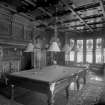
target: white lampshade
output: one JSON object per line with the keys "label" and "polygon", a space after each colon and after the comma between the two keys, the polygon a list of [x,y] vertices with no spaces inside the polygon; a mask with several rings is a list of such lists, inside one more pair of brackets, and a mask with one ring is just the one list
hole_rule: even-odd
{"label": "white lampshade", "polygon": [[59,52],[60,52],[60,49],[56,41],[52,42],[52,43],[49,48],[48,51]]}
{"label": "white lampshade", "polygon": [[31,43],[30,42],[27,46],[26,50],[23,52],[33,52],[34,48],[34,45]]}

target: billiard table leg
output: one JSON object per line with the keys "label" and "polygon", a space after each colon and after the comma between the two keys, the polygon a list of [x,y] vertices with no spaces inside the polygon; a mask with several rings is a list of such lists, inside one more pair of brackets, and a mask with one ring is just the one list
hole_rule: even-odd
{"label": "billiard table leg", "polygon": [[77,87],[77,92],[79,90],[80,86],[79,81],[79,77],[76,81]]}
{"label": "billiard table leg", "polygon": [[15,87],[12,83],[11,88],[11,101],[15,100],[14,99],[14,87]]}
{"label": "billiard table leg", "polygon": [[84,73],[84,78],[83,76],[84,80],[84,84],[86,84],[87,72],[86,70]]}
{"label": "billiard table leg", "polygon": [[69,86],[71,85],[69,85],[65,88],[66,94],[67,104],[69,100]]}
{"label": "billiard table leg", "polygon": [[83,77],[84,81],[84,84],[86,84],[86,76]]}
{"label": "billiard table leg", "polygon": [[53,94],[51,93],[53,92],[49,92],[48,97],[48,105],[54,105],[55,100],[54,99],[55,95]]}

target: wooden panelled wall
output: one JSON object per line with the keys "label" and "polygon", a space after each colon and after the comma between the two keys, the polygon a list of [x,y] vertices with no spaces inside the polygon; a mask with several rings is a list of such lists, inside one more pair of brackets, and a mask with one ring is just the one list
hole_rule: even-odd
{"label": "wooden panelled wall", "polygon": [[33,26],[32,22],[26,18],[18,14],[13,14],[8,10],[0,7],[0,72],[8,72],[19,71],[21,68],[21,59],[22,53],[25,48],[25,46],[26,46],[28,42],[32,40]]}
{"label": "wooden panelled wall", "polygon": [[[47,51],[45,47],[46,44],[48,44],[49,46],[51,38],[54,36],[54,30],[50,29],[46,30],[36,30],[34,26],[35,26],[35,22],[30,21],[27,17],[25,17],[19,13],[13,14],[8,10],[4,8],[0,7],[0,72],[7,72],[18,71],[21,69],[21,64],[25,63],[24,62],[22,58],[23,58],[23,54],[26,47],[29,42],[33,42],[35,37],[40,36],[40,41],[42,46],[41,51],[41,65],[42,67],[46,65],[46,55]],[[36,56],[37,56],[34,51],[34,61],[33,58],[33,54],[32,57],[32,64],[35,68],[37,64]],[[59,33],[58,37],[60,38],[61,44],[63,47],[64,40],[63,33]]]}
{"label": "wooden panelled wall", "polygon": [[33,30],[32,24],[29,20],[18,14],[12,14],[11,12],[7,11],[2,8],[0,8],[0,37],[5,38],[11,39],[12,38],[14,40],[22,41],[31,40],[32,38],[32,28]]}

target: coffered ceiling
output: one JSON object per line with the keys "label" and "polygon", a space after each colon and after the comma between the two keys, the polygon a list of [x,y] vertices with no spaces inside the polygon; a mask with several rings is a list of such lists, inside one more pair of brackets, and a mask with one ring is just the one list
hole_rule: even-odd
{"label": "coffered ceiling", "polygon": [[29,17],[29,19],[36,22],[37,23],[36,26],[38,28],[44,28],[42,29],[50,28],[54,28],[55,23],[56,23],[59,30],[62,31],[89,31],[100,30],[104,28],[105,26],[105,11],[104,7],[105,3],[105,0],[1,0],[0,3],[2,5],[8,7],[11,11],[11,12],[19,14],[23,14]]}

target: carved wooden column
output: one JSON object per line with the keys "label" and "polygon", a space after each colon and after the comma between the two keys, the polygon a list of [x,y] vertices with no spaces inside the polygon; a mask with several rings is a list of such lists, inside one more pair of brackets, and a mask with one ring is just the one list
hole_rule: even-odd
{"label": "carved wooden column", "polygon": [[54,93],[55,89],[55,87],[56,83],[51,83],[49,88],[48,97],[48,105],[54,105],[55,101],[54,99],[55,95]]}
{"label": "carved wooden column", "polygon": [[11,101],[15,100],[14,99],[14,89],[15,87],[12,83],[11,86]]}

